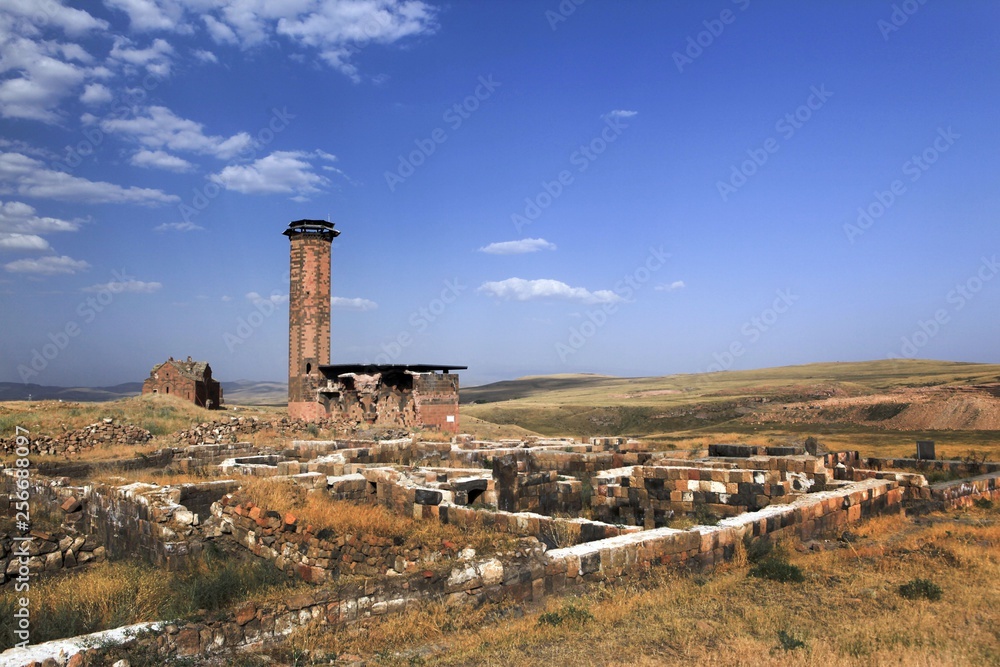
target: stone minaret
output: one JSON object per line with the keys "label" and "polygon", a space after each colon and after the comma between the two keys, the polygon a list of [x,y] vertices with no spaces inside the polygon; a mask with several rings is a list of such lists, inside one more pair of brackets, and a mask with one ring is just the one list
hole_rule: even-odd
{"label": "stone minaret", "polygon": [[340,232],[334,229],[334,223],[319,220],[301,220],[290,223],[283,233],[290,238],[289,352],[288,409],[290,418],[313,420],[325,417],[325,408],[317,400],[316,389],[322,378],[318,367],[330,364],[331,332],[331,242]]}

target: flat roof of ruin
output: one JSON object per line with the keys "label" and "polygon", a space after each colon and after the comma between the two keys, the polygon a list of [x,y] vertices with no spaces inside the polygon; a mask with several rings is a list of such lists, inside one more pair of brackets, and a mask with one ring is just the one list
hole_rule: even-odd
{"label": "flat roof of ruin", "polygon": [[389,372],[405,372],[424,373],[440,371],[447,373],[453,370],[466,370],[468,366],[424,364],[339,364],[319,366],[319,370],[324,376],[333,377],[349,373],[366,375],[381,374]]}

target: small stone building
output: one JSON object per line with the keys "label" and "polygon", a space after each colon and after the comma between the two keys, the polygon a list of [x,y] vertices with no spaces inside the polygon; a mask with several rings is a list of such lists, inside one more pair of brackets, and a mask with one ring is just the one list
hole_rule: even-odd
{"label": "small stone building", "polygon": [[186,361],[179,361],[171,357],[165,362],[154,367],[143,385],[142,395],[155,394],[173,395],[191,402],[200,407],[211,409],[221,409],[223,402],[223,392],[220,383],[212,378],[212,370],[207,362],[195,361],[189,356]]}

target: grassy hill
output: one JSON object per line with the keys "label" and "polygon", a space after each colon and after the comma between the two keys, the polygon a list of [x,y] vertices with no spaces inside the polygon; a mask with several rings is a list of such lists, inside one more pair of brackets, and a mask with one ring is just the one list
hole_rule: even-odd
{"label": "grassy hill", "polygon": [[[31,400],[38,401],[49,400],[83,402],[109,402],[140,395],[142,390],[142,382],[134,382],[105,387],[68,387],[6,382],[0,382],[0,401],[20,401]],[[221,382],[226,404],[245,405],[284,405],[287,401],[287,384],[280,382],[238,380],[231,382]]]}
{"label": "grassy hill", "polygon": [[516,425],[546,435],[620,435],[649,436],[743,426],[733,423],[765,406],[777,403],[799,403],[835,397],[875,396],[903,389],[968,386],[1000,382],[1000,365],[920,360],[882,360],[867,362],[813,364],[755,370],[657,377],[623,378],[590,375],[533,377],[462,389],[462,414],[498,424]]}

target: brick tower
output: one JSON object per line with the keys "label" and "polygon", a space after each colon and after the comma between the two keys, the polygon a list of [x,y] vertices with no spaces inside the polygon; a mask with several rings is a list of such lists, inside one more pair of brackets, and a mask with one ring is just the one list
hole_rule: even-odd
{"label": "brick tower", "polygon": [[323,379],[319,366],[330,365],[331,333],[331,242],[340,232],[334,229],[334,223],[318,220],[300,220],[290,223],[283,233],[290,238],[289,352],[288,409],[290,418],[317,420],[326,416],[322,403],[317,402],[316,388]]}

